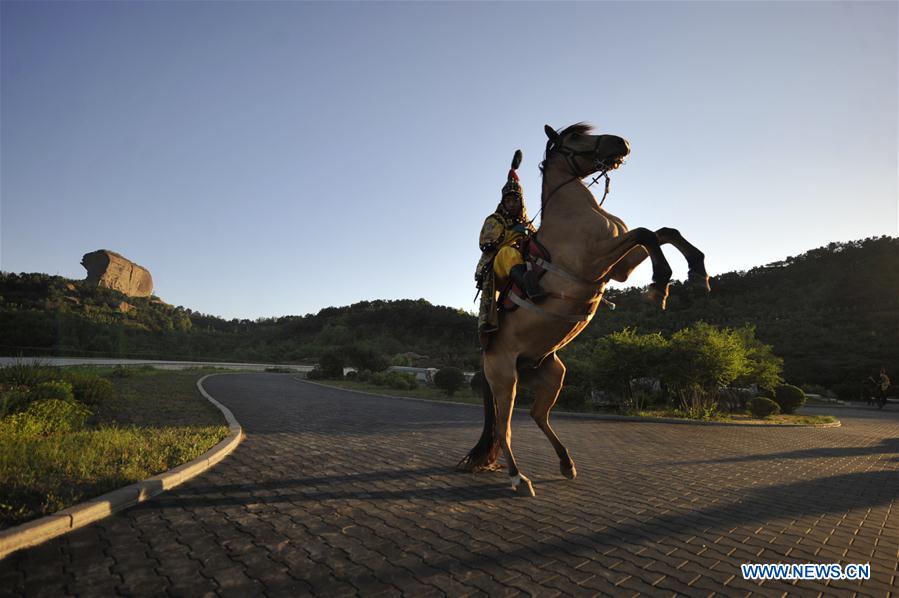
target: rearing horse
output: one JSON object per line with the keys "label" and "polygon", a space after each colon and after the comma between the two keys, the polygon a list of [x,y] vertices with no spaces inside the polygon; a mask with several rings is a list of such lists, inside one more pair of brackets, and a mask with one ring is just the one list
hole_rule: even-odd
{"label": "rearing horse", "polygon": [[521,309],[501,314],[500,327],[491,339],[483,357],[483,368],[487,383],[484,390],[485,425],[479,442],[459,464],[460,469],[474,471],[498,468],[499,448],[504,452],[513,489],[520,494],[534,496],[533,484],[517,467],[511,448],[511,419],[518,384],[522,383],[533,389],[536,398],[530,414],[549,440],[559,457],[561,474],[570,479],[576,478],[576,468],[567,450],[550,426],[549,417],[563,384],[566,369],[556,352],[574,339],[586,326],[594,314],[609,280],[624,281],[647,256],[652,260],[653,276],[646,297],[664,310],[672,271],[659,245],[670,243],[682,253],[688,262],[690,283],[709,291],[703,253],[685,240],[676,229],[664,228],[654,231],[644,228],[629,230],[623,222],[600,207],[581,179],[594,173],[615,170],[630,152],[629,142],[615,135],[592,135],[590,125],[579,123],[557,132],[547,125],[545,129],[548,139],[542,170],[542,223],[536,235],[553,257],[541,282],[550,295],[539,306],[520,301]]}

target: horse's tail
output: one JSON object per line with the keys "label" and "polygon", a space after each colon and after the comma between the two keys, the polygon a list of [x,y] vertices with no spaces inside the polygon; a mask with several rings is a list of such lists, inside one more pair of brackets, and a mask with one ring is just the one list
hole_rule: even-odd
{"label": "horse's tail", "polygon": [[496,431],[497,413],[496,403],[488,381],[484,379],[482,390],[484,402],[484,426],[479,441],[457,465],[457,470],[474,472],[478,471],[498,469],[497,461],[500,450],[500,446]]}

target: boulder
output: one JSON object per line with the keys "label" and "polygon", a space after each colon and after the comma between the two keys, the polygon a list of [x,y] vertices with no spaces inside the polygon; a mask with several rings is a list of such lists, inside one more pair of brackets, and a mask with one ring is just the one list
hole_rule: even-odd
{"label": "boulder", "polygon": [[153,290],[152,276],[148,270],[117,253],[107,250],[97,250],[83,256],[81,263],[87,270],[87,277],[85,282],[92,285],[113,289],[133,297],[149,297]]}

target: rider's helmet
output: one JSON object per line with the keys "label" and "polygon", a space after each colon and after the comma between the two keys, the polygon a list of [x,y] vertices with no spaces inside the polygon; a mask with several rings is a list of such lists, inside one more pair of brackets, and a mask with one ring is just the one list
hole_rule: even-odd
{"label": "rider's helmet", "polygon": [[503,199],[510,195],[513,195],[523,202],[523,190],[520,184],[518,175],[516,171],[522,160],[522,151],[517,149],[513,157],[512,164],[507,177],[507,181],[503,187],[501,197]]}

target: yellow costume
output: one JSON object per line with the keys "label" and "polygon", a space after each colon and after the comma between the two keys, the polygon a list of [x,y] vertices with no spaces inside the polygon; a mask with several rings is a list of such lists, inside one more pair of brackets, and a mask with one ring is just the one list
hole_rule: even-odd
{"label": "yellow costume", "polygon": [[513,159],[512,168],[509,172],[506,185],[502,189],[502,199],[495,212],[486,218],[480,233],[479,244],[482,254],[475,271],[477,287],[482,293],[479,315],[479,329],[482,345],[486,347],[487,335],[498,328],[498,318],[496,300],[497,292],[503,289],[512,274],[519,276],[516,282],[521,283],[520,272],[512,273],[513,268],[525,265],[520,250],[520,244],[523,238],[537,230],[528,221],[523,195],[516,170],[521,160],[521,153],[519,149]]}

